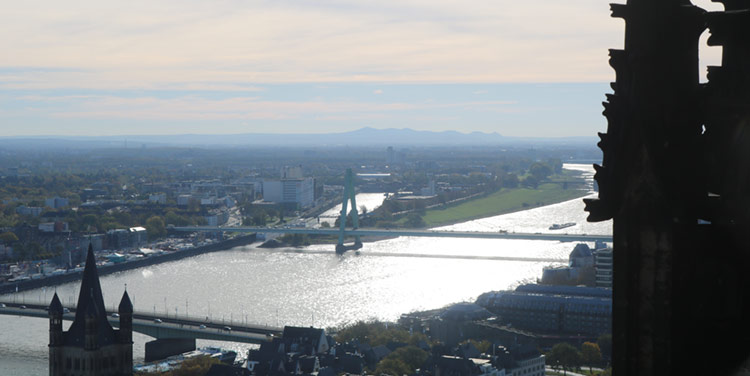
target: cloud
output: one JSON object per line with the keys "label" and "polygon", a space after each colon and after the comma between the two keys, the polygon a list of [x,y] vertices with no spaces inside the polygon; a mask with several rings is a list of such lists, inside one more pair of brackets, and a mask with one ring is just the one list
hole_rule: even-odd
{"label": "cloud", "polygon": [[323,99],[288,101],[266,100],[259,97],[230,97],[217,99],[194,96],[182,96],[171,98],[163,98],[152,96],[128,97],[92,94],[88,95],[25,95],[15,98],[19,103],[27,102],[33,105],[33,109],[28,107],[25,112],[60,119],[126,119],[156,121],[171,121],[178,120],[193,121],[242,119],[253,120],[280,120],[313,118],[318,119],[352,120],[391,117],[405,117],[404,113],[417,113],[429,110],[511,112],[517,103],[513,101],[465,101],[436,103],[431,101],[419,102],[394,102],[380,103],[352,100],[333,100]]}
{"label": "cloud", "polygon": [[371,1],[223,1],[207,2],[167,0],[157,2],[142,0],[129,1],[127,5],[87,0],[56,1],[39,0],[19,3],[5,8],[0,18],[0,49],[14,53],[4,55],[0,67],[47,67],[53,70],[12,72],[16,82],[9,88],[156,88],[193,82],[209,82],[226,85],[290,82],[529,82],[609,81],[614,76],[607,64],[607,48],[621,47],[622,25],[609,17],[608,6],[592,0],[518,2],[476,0],[469,6],[456,1],[389,0]]}
{"label": "cloud", "polygon": [[379,95],[383,94],[383,90],[379,89],[377,89],[373,91],[374,94]]}

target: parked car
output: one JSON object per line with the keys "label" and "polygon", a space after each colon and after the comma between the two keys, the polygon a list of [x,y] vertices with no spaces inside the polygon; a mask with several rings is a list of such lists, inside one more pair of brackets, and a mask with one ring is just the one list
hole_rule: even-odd
{"label": "parked car", "polygon": [[69,308],[63,308],[63,313],[70,313],[70,312]]}
{"label": "parked car", "polygon": [[227,326],[225,326],[224,325],[223,330],[227,331],[231,331],[232,330],[231,327]]}
{"label": "parked car", "polygon": [[2,303],[0,303],[0,308],[6,308],[6,304]]}
{"label": "parked car", "polygon": [[162,323],[163,321],[161,319],[157,318],[153,320],[155,321],[153,322],[158,323]]}
{"label": "parked car", "polygon": [[199,327],[199,329],[206,329],[206,325],[201,324]]}
{"label": "parked car", "polygon": [[24,309],[28,308],[24,305],[19,306],[20,309]]}
{"label": "parked car", "polygon": [[115,318],[119,318],[121,316],[117,313],[113,313],[112,312],[111,317]]}

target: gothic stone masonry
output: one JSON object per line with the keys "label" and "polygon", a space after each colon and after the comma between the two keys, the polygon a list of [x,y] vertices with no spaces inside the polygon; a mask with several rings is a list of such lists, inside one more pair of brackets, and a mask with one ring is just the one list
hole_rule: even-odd
{"label": "gothic stone masonry", "polygon": [[123,295],[118,309],[120,325],[120,329],[113,329],[108,321],[92,247],[89,248],[77,304],[75,318],[68,331],[63,331],[62,326],[63,308],[56,292],[49,307],[50,328],[49,357],[49,376],[121,376],[133,374],[132,333],[132,321],[133,307],[126,290]]}
{"label": "gothic stone masonry", "polygon": [[[612,16],[625,20],[625,49],[610,51],[610,63],[617,75],[603,107],[608,123],[607,134],[600,134],[603,163],[595,166],[600,191],[598,199],[585,200],[590,221],[614,220],[614,291],[613,366],[615,375],[733,374],[750,355],[750,177],[750,0],[720,0],[726,10],[709,13],[685,0],[628,0],[626,4],[612,4]],[[698,83],[698,38],[707,28],[710,33],[709,45],[722,47],[722,66],[709,68],[708,84]]]}

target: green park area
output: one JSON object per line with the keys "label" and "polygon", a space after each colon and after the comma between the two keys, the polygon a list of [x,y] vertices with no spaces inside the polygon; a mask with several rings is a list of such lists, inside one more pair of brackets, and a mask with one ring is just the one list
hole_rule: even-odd
{"label": "green park area", "polygon": [[427,209],[422,217],[425,227],[430,227],[460,222],[512,212],[547,205],[585,196],[587,191],[571,188],[565,189],[564,184],[554,183],[545,183],[539,185],[536,189],[526,188],[505,188],[485,196],[452,205],[443,206],[439,208]]}

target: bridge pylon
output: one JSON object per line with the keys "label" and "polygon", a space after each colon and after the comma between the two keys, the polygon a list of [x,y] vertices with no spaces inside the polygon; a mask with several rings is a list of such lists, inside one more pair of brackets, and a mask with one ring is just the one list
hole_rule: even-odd
{"label": "bridge pylon", "polygon": [[359,223],[358,212],[356,204],[353,173],[351,169],[346,169],[345,182],[342,205],[339,220],[340,226],[338,242],[336,246],[336,254],[342,254],[349,250],[355,249],[359,249],[363,246],[359,235],[355,235],[355,240],[353,245],[345,245],[344,242],[347,220],[347,207],[349,202],[351,202],[351,206],[352,228],[355,230],[359,228]]}

